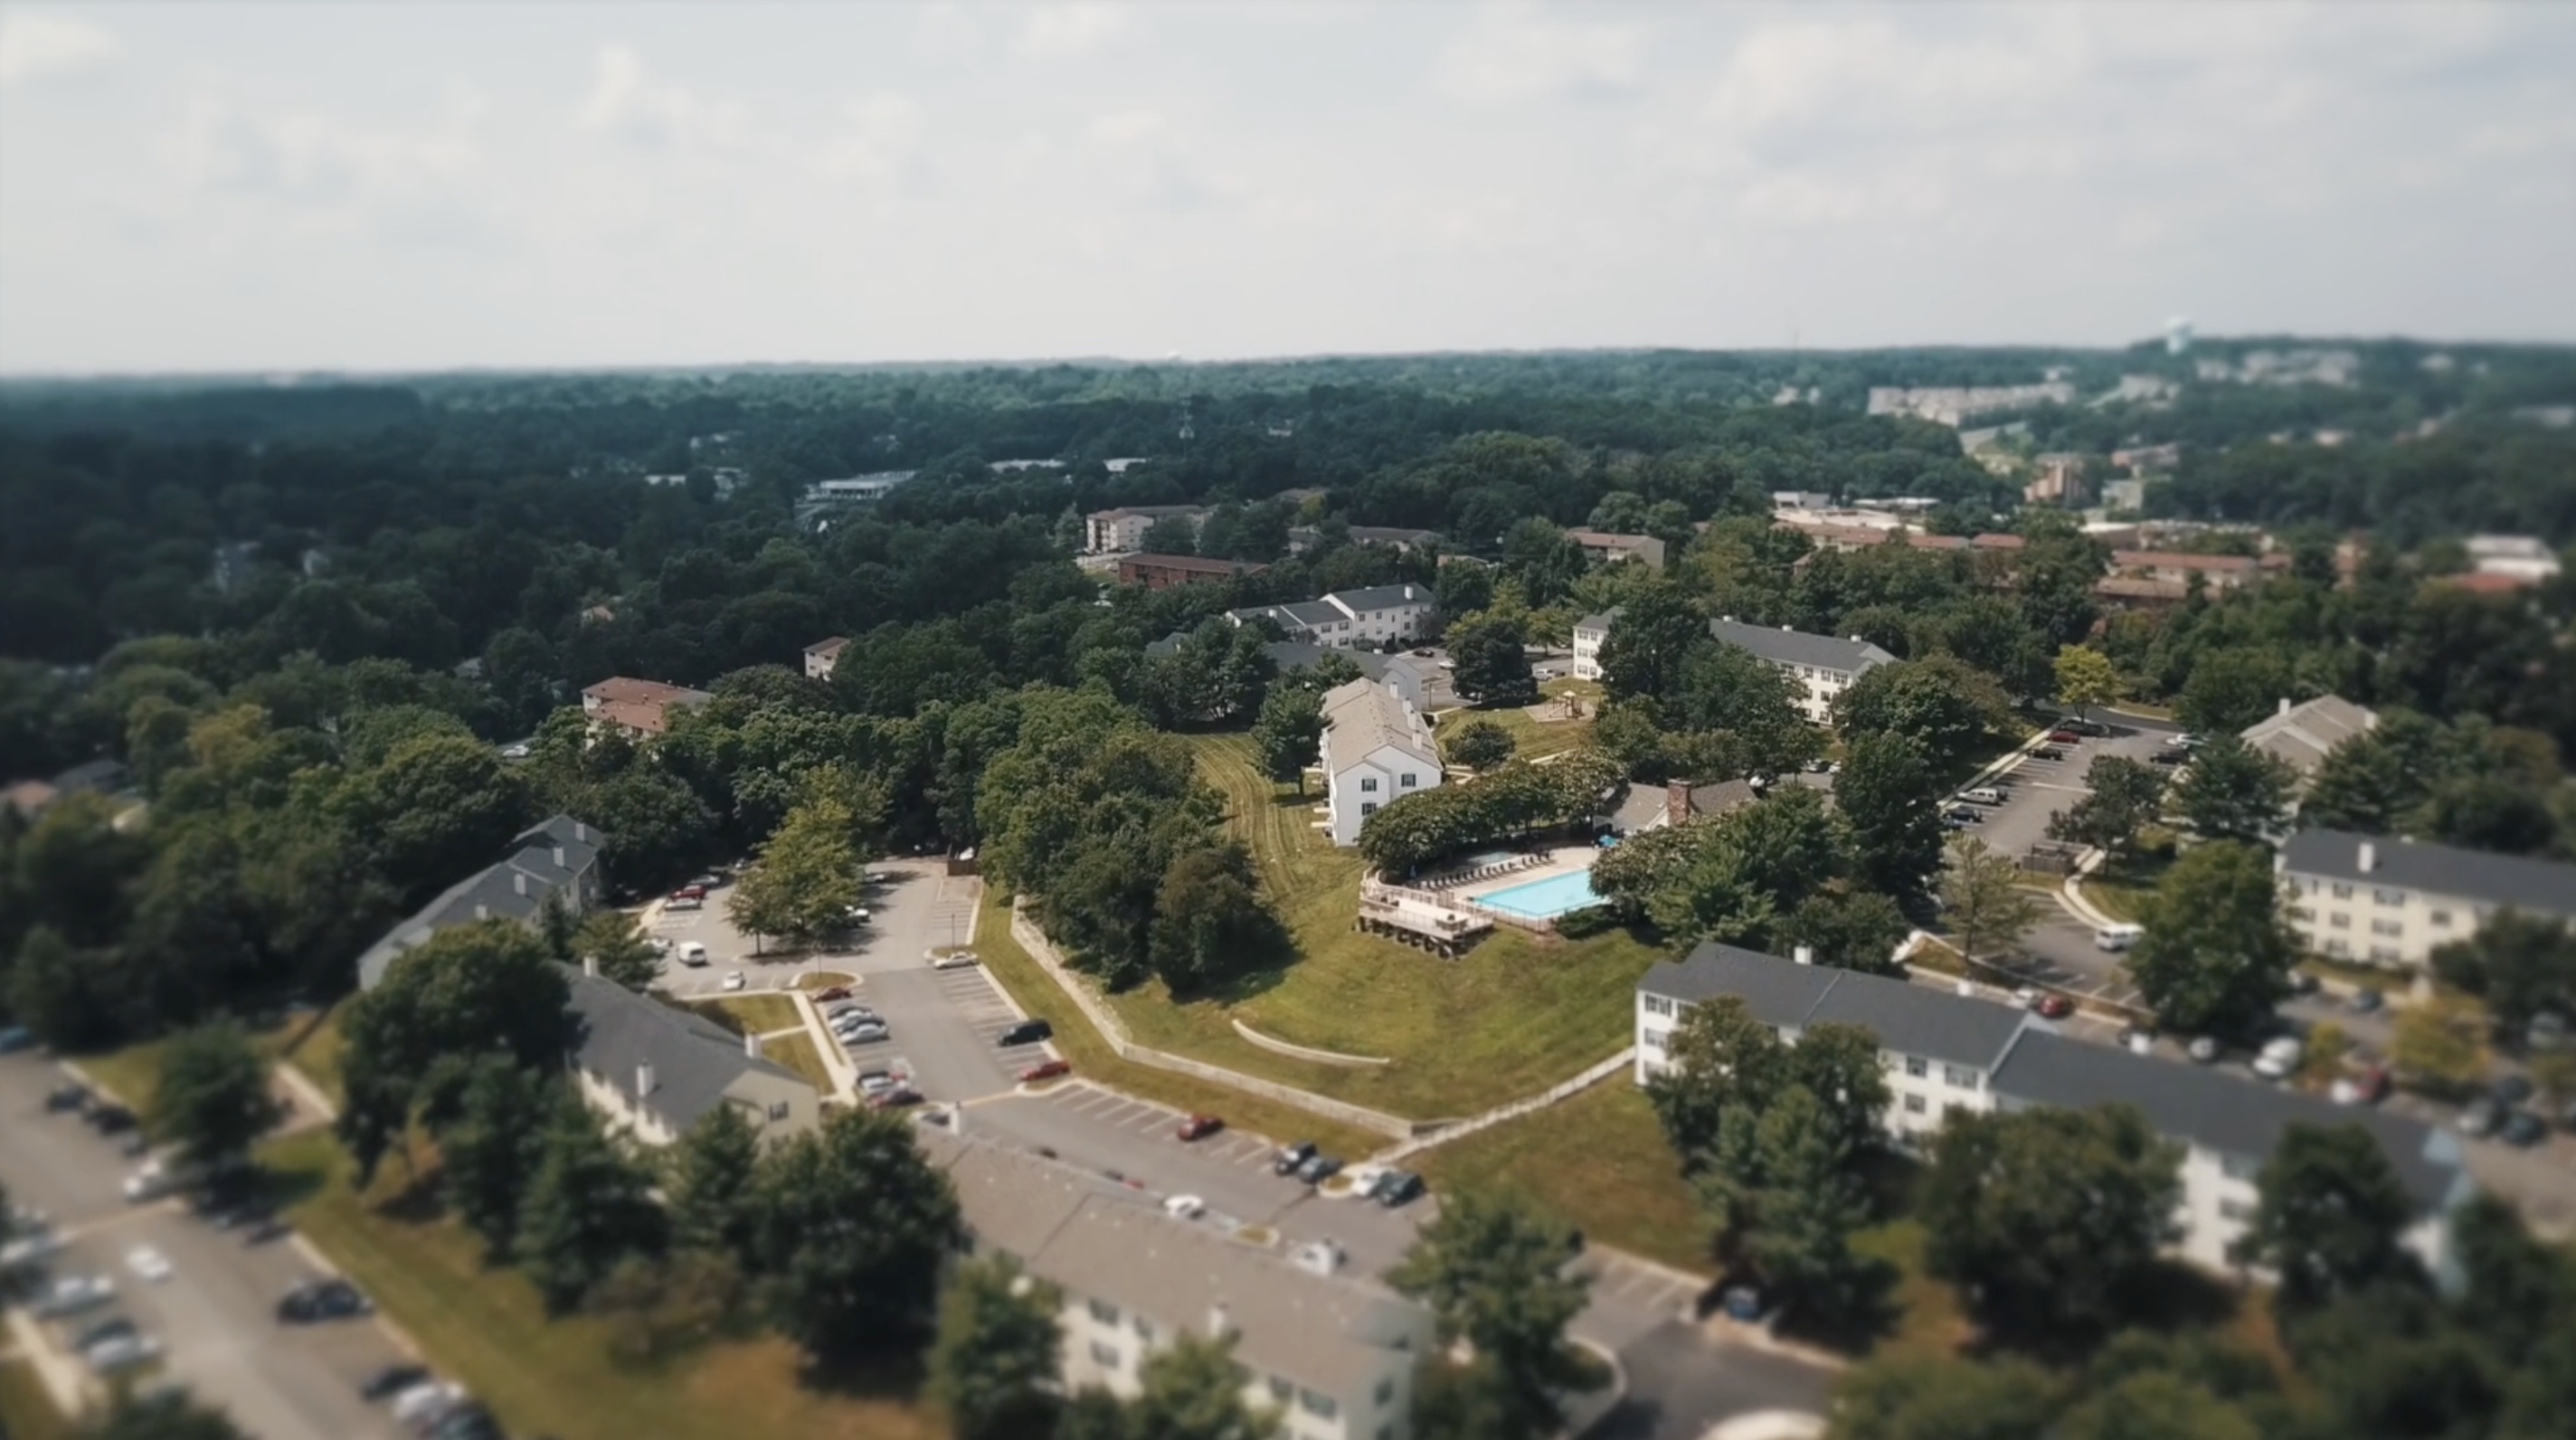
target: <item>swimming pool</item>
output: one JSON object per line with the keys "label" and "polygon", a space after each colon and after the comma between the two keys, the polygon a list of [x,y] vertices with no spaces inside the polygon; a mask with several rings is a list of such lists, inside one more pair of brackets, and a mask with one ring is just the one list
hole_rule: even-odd
{"label": "swimming pool", "polygon": [[1602,903],[1602,898],[1593,890],[1588,871],[1576,871],[1547,877],[1470,896],[1477,903],[1512,914],[1535,919],[1547,919]]}

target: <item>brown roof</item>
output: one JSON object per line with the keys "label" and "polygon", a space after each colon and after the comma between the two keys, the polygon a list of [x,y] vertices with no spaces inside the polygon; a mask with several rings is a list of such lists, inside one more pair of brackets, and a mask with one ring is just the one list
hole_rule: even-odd
{"label": "brown roof", "polygon": [[1264,567],[1237,560],[1213,559],[1202,557],[1144,553],[1125,556],[1120,562],[1121,569],[1136,568],[1155,568],[1200,573],[1231,575],[1256,571]]}
{"label": "brown roof", "polygon": [[51,804],[57,797],[58,793],[55,787],[44,780],[30,779],[9,784],[1,795],[8,806],[22,815],[31,817]]}
{"label": "brown roof", "polygon": [[1977,549],[2007,549],[2016,550],[2025,548],[2027,542],[2023,536],[2000,532],[1990,532],[1977,535],[1969,542]]}
{"label": "brown roof", "polygon": [[805,654],[822,657],[836,656],[851,643],[849,637],[832,637],[805,647]]}
{"label": "brown roof", "polygon": [[2503,594],[2517,592],[2533,583],[2529,577],[2508,573],[2486,572],[2472,572],[2442,578],[2435,582],[2475,593],[2490,594]]}
{"label": "brown roof", "polygon": [[2094,593],[2107,598],[2180,601],[2188,597],[2187,582],[2113,576],[2097,580],[2093,587]]}
{"label": "brown roof", "polygon": [[2259,563],[2254,557],[2153,551],[2116,551],[2111,559],[2115,568],[2156,568],[2235,572],[2255,569]]}
{"label": "brown roof", "polygon": [[628,729],[656,735],[667,731],[667,706],[690,705],[713,699],[710,693],[664,683],[625,677],[612,677],[585,688],[586,710],[596,717]]}

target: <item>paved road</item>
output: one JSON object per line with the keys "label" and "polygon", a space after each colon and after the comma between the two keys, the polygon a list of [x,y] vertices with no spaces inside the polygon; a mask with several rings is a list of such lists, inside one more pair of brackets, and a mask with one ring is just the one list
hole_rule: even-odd
{"label": "paved road", "polygon": [[[124,1202],[117,1187],[133,1163],[70,1114],[45,1114],[41,1097],[62,1078],[50,1062],[24,1054],[0,1058],[0,1174],[15,1201],[47,1211],[71,1244],[51,1265],[54,1275],[105,1273],[117,1286],[117,1301],[81,1317],[86,1320],[122,1313],[165,1346],[165,1371],[206,1401],[221,1406],[259,1440],[392,1440],[400,1434],[388,1416],[357,1398],[356,1380],[378,1366],[404,1358],[378,1326],[364,1322],[282,1328],[274,1318],[274,1302],[290,1285],[318,1274],[287,1241],[252,1246],[193,1217],[175,1200],[137,1207]],[[158,1249],[176,1267],[173,1279],[149,1285],[128,1270],[125,1257],[142,1244]]]}
{"label": "paved road", "polygon": [[1629,1383],[1629,1396],[1589,1433],[1593,1440],[1700,1440],[1720,1420],[1761,1411],[1790,1411],[1819,1416],[1825,1414],[1833,1372],[1784,1355],[1714,1341],[1702,1326],[1670,1323],[1619,1352]]}

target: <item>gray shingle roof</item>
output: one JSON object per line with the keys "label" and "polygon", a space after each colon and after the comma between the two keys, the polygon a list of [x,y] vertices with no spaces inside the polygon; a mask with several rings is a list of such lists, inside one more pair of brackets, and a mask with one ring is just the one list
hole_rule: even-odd
{"label": "gray shingle roof", "polygon": [[1693,1003],[1723,995],[1741,995],[1755,1019],[1776,1026],[1799,1026],[1840,972],[1824,967],[1802,966],[1762,953],[1713,942],[1703,942],[1682,963],[1658,963],[1636,983],[1639,991]]}
{"label": "gray shingle roof", "polygon": [[1412,585],[1370,587],[1334,592],[1327,598],[1349,611],[1362,613],[1411,605],[1430,605],[1433,601],[1433,594],[1427,587]]}
{"label": "gray shingle roof", "polygon": [[2331,694],[2295,705],[2291,705],[2243,730],[2241,738],[2250,746],[2284,762],[2303,776],[2312,774],[2335,746],[2374,727],[2375,712]]}
{"label": "gray shingle roof", "polygon": [[[2530,911],[2576,916],[2576,865],[2470,850],[2446,845],[2315,828],[2291,835],[2282,850],[2284,871],[2394,889],[2408,889]],[[2373,849],[2373,868],[2363,871],[2359,853],[2366,844]]]}
{"label": "gray shingle roof", "polygon": [[1324,695],[1322,705],[1327,724],[1323,744],[1323,758],[1329,770],[1337,774],[1383,746],[1393,746],[1438,771],[1440,763],[1437,751],[1415,713],[1386,684],[1365,678],[1340,685]]}
{"label": "gray shingle roof", "polygon": [[1894,979],[1820,965],[1804,965],[1766,953],[1704,942],[1680,965],[1658,965],[1637,983],[1639,990],[1692,1002],[1727,994],[1742,995],[1755,1018],[1773,1026],[1796,1028],[1826,1022],[1863,1025],[1875,1032],[1886,1050],[1990,1069],[2028,1018],[2023,1011]]}
{"label": "gray shingle roof", "polygon": [[694,1013],[681,1010],[602,978],[568,967],[570,1007],[576,1018],[575,1064],[600,1075],[632,1097],[640,1065],[651,1064],[654,1084],[642,1105],[663,1117],[674,1132],[682,1132],[721,1102],[729,1085],[750,1070],[805,1084],[799,1076],[772,1061],[746,1053],[744,1039]]}
{"label": "gray shingle roof", "polygon": [[441,928],[490,918],[530,921],[541,913],[547,895],[576,884],[582,874],[596,866],[605,837],[599,831],[560,813],[515,836],[503,859],[454,883],[392,928],[358,957],[358,977],[361,988],[373,988],[394,960]]}
{"label": "gray shingle roof", "polygon": [[1754,625],[1723,618],[1710,621],[1710,633],[1718,640],[1744,648],[1760,658],[1779,664],[1804,665],[1855,674],[1871,665],[1893,663],[1895,656],[1869,642]]}
{"label": "gray shingle roof", "polygon": [[1574,631],[1599,633],[1605,635],[1613,621],[1620,612],[1619,606],[1613,609],[1584,617],[1576,621],[1573,627]]}
{"label": "gray shingle roof", "polygon": [[1346,527],[1350,539],[1356,543],[1376,543],[1406,545],[1417,544],[1436,538],[1433,531],[1394,527],[1353,526]]}
{"label": "gray shingle roof", "polygon": [[1627,793],[1610,818],[1610,827],[1614,833],[1624,835],[1651,828],[1667,821],[1669,817],[1669,802],[1667,789],[1663,786],[1632,783],[1627,787]]}
{"label": "gray shingle roof", "polygon": [[2034,1029],[2022,1037],[1992,1079],[1992,1088],[2003,1101],[2081,1108],[2118,1101],[2136,1106],[2159,1131],[2217,1152],[2259,1162],[2268,1158],[2291,1124],[2360,1124],[2378,1138],[2412,1197],[2428,1208],[2445,1201],[2464,1176],[2458,1142],[2449,1134],[2398,1115],[2367,1107],[2339,1107],[2314,1095]]}
{"label": "gray shingle roof", "polygon": [[960,1137],[932,1126],[917,1130],[924,1152],[954,1181],[964,1219],[979,1244],[1008,1251],[1031,1273],[1085,1299],[1096,1298],[1152,1320],[1162,1333],[1204,1332],[1219,1307],[1240,1337],[1235,1359],[1257,1373],[1278,1375],[1334,1396],[1346,1396],[1389,1367],[1388,1349],[1427,1346],[1431,1326],[1426,1312],[1372,1283],[1352,1276],[1324,1277],[1299,1269],[1275,1253],[1224,1239],[1204,1224],[1174,1220],[1137,1198],[1037,1156]]}

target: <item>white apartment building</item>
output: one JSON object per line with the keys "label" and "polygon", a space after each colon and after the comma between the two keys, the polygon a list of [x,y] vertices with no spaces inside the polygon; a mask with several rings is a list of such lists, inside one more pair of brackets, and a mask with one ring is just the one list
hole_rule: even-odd
{"label": "white apartment building", "polygon": [[1248,1402],[1277,1416],[1283,1440],[1407,1440],[1414,1371],[1437,1342],[1428,1311],[1352,1274],[1317,1274],[1264,1249],[1237,1243],[1205,1224],[1167,1216],[1134,1193],[1036,1155],[920,1127],[920,1143],[955,1186],[973,1253],[1007,1253],[1032,1277],[1059,1290],[1059,1379],[1066,1392],[1097,1385],[1127,1399],[1138,1395],[1144,1359],[1182,1334],[1231,1335]]}
{"label": "white apartment building", "polygon": [[1443,779],[1442,763],[1427,720],[1390,685],[1363,677],[1327,691],[1321,702],[1326,726],[1321,745],[1322,764],[1327,776],[1329,831],[1335,845],[1355,845],[1367,817],[1399,797],[1440,786]]}
{"label": "white apartment building", "polygon": [[2406,1239],[2438,1274],[2447,1273],[2449,1212],[2472,1192],[2456,1140],[2447,1133],[2383,1111],[2340,1108],[2317,1096],[2061,1035],[2051,1024],[2015,1006],[1891,979],[1705,942],[1681,963],[1658,963],[1636,984],[1637,1084],[1666,1072],[1669,1034],[1691,1006],[1722,995],[1740,996],[1753,1016],[1793,1045],[1809,1027],[1830,1021],[1865,1026],[1878,1036],[1891,1099],[1886,1119],[1887,1136],[1900,1148],[1920,1150],[1949,1114],[2124,1103],[2137,1107],[2154,1127],[2183,1148],[2174,1250],[2186,1259],[2214,1270],[2231,1269],[2226,1253],[2253,1215],[2254,1179],[2289,1125],[2359,1123],[2376,1135],[2423,1214]]}
{"label": "white apartment building", "polygon": [[1896,661],[1891,653],[1859,638],[1841,639],[1804,633],[1785,627],[1772,628],[1746,624],[1727,617],[1709,622],[1714,638],[1743,648],[1802,682],[1805,693],[1798,706],[1807,720],[1819,724],[1831,723],[1833,699],[1870,669]]}
{"label": "white apartment building", "polygon": [[1585,617],[1577,621],[1572,628],[1572,675],[1578,679],[1598,681],[1601,677],[1600,652],[1608,637],[1611,624],[1621,612],[1615,607],[1609,611]]}
{"label": "white apartment building", "polygon": [[2275,867],[2284,880],[2283,913],[2289,926],[2310,953],[2384,966],[2423,969],[2436,946],[2469,938],[2500,908],[2576,921],[2576,865],[2471,850],[2439,844],[2329,830],[2305,830],[2292,835],[2280,850]]}
{"label": "white apartment building", "polygon": [[2290,766],[2302,784],[2313,777],[2329,752],[2342,743],[2376,727],[2377,713],[2331,694],[2295,704],[2286,697],[2280,699],[2276,713],[2241,731],[2241,738],[2250,747]]}
{"label": "white apartment building", "polygon": [[1188,520],[1195,533],[1211,512],[1208,507],[1185,505],[1119,507],[1089,514],[1085,518],[1085,552],[1093,554],[1124,553],[1142,550],[1145,533],[1158,521],[1175,518]]}
{"label": "white apartment building", "polygon": [[803,652],[805,676],[819,680],[829,680],[835,671],[839,657],[851,642],[847,637],[832,637],[805,647]]}
{"label": "white apartment building", "polygon": [[577,1037],[567,1061],[580,1096],[610,1128],[656,1148],[673,1143],[718,1106],[732,1106],[767,1143],[810,1130],[820,1122],[821,1096],[806,1079],[761,1055],[757,1037],[735,1035],[698,1016],[598,976],[595,960],[570,976],[568,998]]}
{"label": "white apartment building", "polygon": [[1279,625],[1287,640],[1338,649],[1374,648],[1411,643],[1425,631],[1436,606],[1433,592],[1426,587],[1409,584],[1333,592],[1315,601],[1253,607],[1228,612],[1228,619],[1238,626],[1263,617]]}

